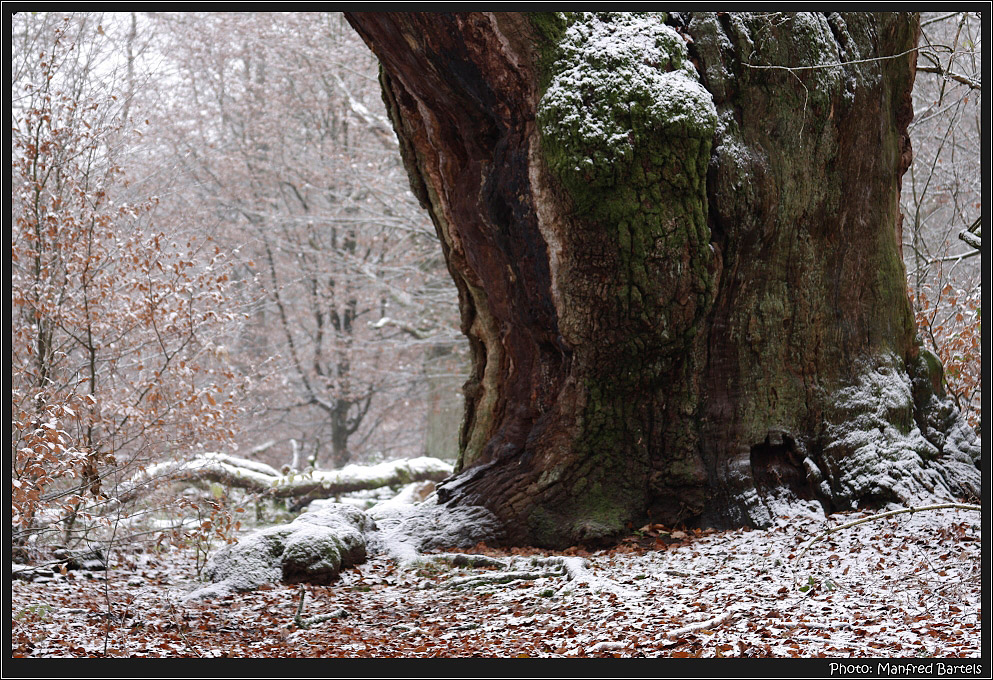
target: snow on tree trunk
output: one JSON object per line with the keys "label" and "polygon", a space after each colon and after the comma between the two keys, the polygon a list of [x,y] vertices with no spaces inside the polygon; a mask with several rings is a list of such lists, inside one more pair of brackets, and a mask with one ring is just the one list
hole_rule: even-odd
{"label": "snow on tree trunk", "polygon": [[917,343],[900,252],[899,184],[912,155],[908,135],[919,19],[912,13],[562,13],[348,13],[347,19],[381,60],[383,91],[415,193],[432,216],[459,293],[463,332],[469,337],[473,361],[460,444],[459,475],[438,488],[441,501],[488,507],[503,521],[508,541],[556,547],[613,536],[647,515],[657,521],[765,525],[784,501],[817,501],[829,512],[855,505],[980,493],[979,443],[939,389],[941,368]]}

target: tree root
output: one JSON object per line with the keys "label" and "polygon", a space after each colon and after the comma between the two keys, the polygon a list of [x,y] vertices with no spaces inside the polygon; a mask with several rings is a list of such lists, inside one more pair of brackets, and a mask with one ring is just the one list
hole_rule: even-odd
{"label": "tree root", "polygon": [[494,572],[452,579],[443,584],[447,588],[474,588],[482,585],[495,584],[503,584],[518,580],[536,580],[542,578],[566,578],[567,584],[558,590],[560,594],[579,585],[587,585],[593,590],[603,590],[627,597],[632,597],[633,593],[610,581],[597,577],[590,572],[588,560],[576,557],[556,556],[523,558],[519,557],[501,558],[459,553],[445,553],[424,556],[418,561],[440,563],[455,567],[482,568],[496,568]]}
{"label": "tree root", "polygon": [[674,639],[693,632],[704,630],[709,630],[730,620],[739,613],[734,609],[730,609],[715,617],[679,628],[666,633],[667,636]]}
{"label": "tree root", "polygon": [[348,612],[342,608],[328,614],[319,615],[311,617],[303,618],[303,614],[306,591],[304,584],[300,584],[300,597],[297,610],[293,620],[294,625],[298,628],[303,629],[307,629],[313,626],[326,621],[343,618],[347,616]]}
{"label": "tree root", "polygon": [[542,578],[550,578],[561,577],[562,573],[558,571],[545,571],[541,572],[531,571],[515,571],[513,572],[497,572],[490,575],[482,575],[453,579],[445,583],[444,587],[452,589],[467,588],[474,588],[478,586],[490,584],[503,584],[518,580],[536,580]]}
{"label": "tree root", "polygon": [[503,569],[508,566],[508,560],[481,555],[458,553],[441,553],[421,556],[421,559],[427,559],[432,562],[443,563],[453,567],[458,567],[481,568],[492,567]]}

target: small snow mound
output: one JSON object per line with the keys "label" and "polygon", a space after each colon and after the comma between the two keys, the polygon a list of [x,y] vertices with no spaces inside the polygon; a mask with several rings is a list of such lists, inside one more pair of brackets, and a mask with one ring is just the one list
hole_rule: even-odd
{"label": "small snow mound", "polygon": [[367,532],[375,529],[375,522],[367,513],[350,504],[325,502],[321,504],[320,508],[300,515],[290,525],[310,524],[332,528],[336,528],[344,522],[353,526],[361,532]]}
{"label": "small snow mound", "polygon": [[265,583],[280,581],[291,583],[304,582],[326,584],[335,579],[341,569],[363,562],[366,556],[365,533],[376,529],[375,522],[361,510],[346,504],[327,504],[317,511],[303,514],[287,525],[268,527],[252,534],[233,545],[227,546],[211,557],[205,569],[205,574],[213,583],[197,590],[187,596],[187,600],[204,599],[256,588]]}
{"label": "small snow mound", "polygon": [[282,570],[278,558],[282,554],[286,538],[290,532],[289,525],[271,527],[258,531],[233,545],[227,546],[213,555],[209,560],[205,568],[205,576],[214,582],[189,594],[187,600],[205,599],[253,589],[265,583],[277,581],[281,578]]}

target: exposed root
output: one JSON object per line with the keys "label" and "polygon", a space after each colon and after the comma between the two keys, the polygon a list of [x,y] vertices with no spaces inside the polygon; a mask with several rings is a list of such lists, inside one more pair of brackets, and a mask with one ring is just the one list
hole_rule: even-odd
{"label": "exposed root", "polygon": [[589,562],[583,558],[575,557],[553,556],[544,558],[530,558],[533,563],[544,565],[557,565],[562,569],[569,583],[560,589],[560,593],[565,592],[579,585],[587,585],[592,591],[607,591],[625,597],[636,597],[634,593],[609,580],[599,578],[591,573],[588,568]]}
{"label": "exposed root", "polygon": [[481,555],[458,553],[440,553],[423,557],[430,560],[430,561],[444,563],[454,567],[461,567],[478,568],[493,567],[501,569],[506,569],[509,563],[508,560]]}
{"label": "exposed root", "polygon": [[704,630],[710,630],[730,620],[736,616],[738,612],[733,609],[729,609],[718,616],[673,630],[666,633],[667,636],[674,639],[693,632]]}
{"label": "exposed root", "polygon": [[590,572],[587,560],[577,557],[556,556],[523,558],[519,557],[503,558],[457,553],[445,553],[434,555],[423,555],[418,562],[434,562],[456,567],[481,568],[495,568],[496,571],[459,578],[451,579],[443,585],[447,588],[474,588],[482,585],[495,584],[503,584],[518,580],[535,580],[543,578],[565,578],[568,583],[557,591],[563,593],[583,584],[588,585],[591,589],[612,592],[620,596],[630,597],[634,594],[611,581],[597,577]]}
{"label": "exposed root", "polygon": [[300,583],[300,597],[297,610],[293,622],[296,627],[302,629],[307,629],[313,626],[326,621],[343,618],[347,616],[348,612],[341,608],[328,614],[319,615],[311,617],[303,618],[304,605],[306,594],[306,590],[304,585]]}
{"label": "exposed root", "polygon": [[453,579],[445,583],[444,587],[456,589],[461,588],[473,588],[481,585],[496,584],[502,584],[517,580],[536,580],[542,578],[550,578],[561,577],[563,573],[556,571],[541,572],[531,571],[516,571],[514,572],[497,572],[486,575],[482,574],[468,577]]}

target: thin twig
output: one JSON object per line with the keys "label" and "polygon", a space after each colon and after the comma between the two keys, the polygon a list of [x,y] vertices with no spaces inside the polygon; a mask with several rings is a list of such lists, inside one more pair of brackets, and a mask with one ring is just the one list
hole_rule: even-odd
{"label": "thin twig", "polygon": [[754,69],[786,70],[791,72],[803,70],[815,70],[827,68],[832,68],[899,58],[918,50],[918,46],[900,53],[886,56],[831,63],[806,66],[757,65],[746,62],[740,62],[745,66]]}
{"label": "thin twig", "polygon": [[677,638],[689,633],[704,630],[709,630],[732,619],[737,613],[734,609],[730,609],[715,617],[696,623],[692,624],[667,632],[666,635],[671,638]]}
{"label": "thin twig", "polygon": [[798,561],[814,543],[836,532],[862,524],[901,514],[912,513],[929,510],[948,509],[955,509],[981,511],[981,506],[972,504],[952,503],[946,503],[932,505],[903,508],[878,514],[863,518],[834,527],[812,538],[793,560]]}

